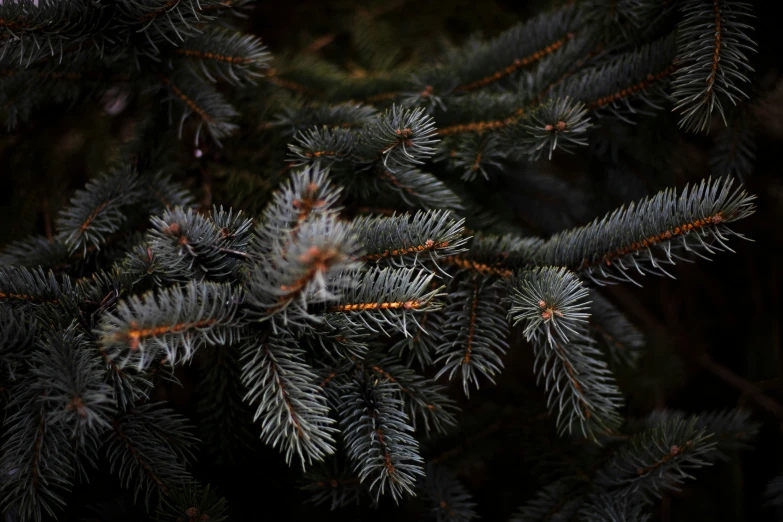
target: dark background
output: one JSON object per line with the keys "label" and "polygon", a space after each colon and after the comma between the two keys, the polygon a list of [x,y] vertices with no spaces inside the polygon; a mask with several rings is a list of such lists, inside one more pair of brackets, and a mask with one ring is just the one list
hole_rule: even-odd
{"label": "dark background", "polygon": [[[780,38],[769,2],[760,2],[755,37],[759,43],[756,81],[761,92],[752,109],[757,119],[758,150],[753,172],[745,178],[748,191],[757,195],[757,213],[735,227],[753,241],[730,241],[737,254],[720,253],[711,261],[673,267],[674,279],[645,277],[643,289],[628,285],[609,288],[606,293],[647,336],[648,352],[635,383],[630,383],[629,413],[642,415],[654,407],[670,407],[692,412],[743,405],[753,410],[753,420],[764,424],[754,449],[737,455],[733,460],[696,473],[697,480],[688,482],[682,492],[666,496],[655,508],[656,521],[715,520],[750,522],[772,519],[772,510],[762,508],[761,493],[768,481],[783,471],[782,441],[783,383],[780,342],[783,195],[778,156],[783,139],[783,93],[779,80]],[[543,236],[566,226],[582,224],[610,209],[667,186],[680,187],[708,176],[709,137],[663,135],[673,127],[645,121],[635,128],[608,126],[603,137],[609,141],[638,138],[652,147],[624,158],[619,171],[606,172],[590,150],[533,167],[509,171],[475,187],[494,203],[513,211],[519,224]],[[245,24],[264,39],[273,54],[307,48],[346,67],[358,67],[352,60],[356,23],[370,11],[382,19],[401,50],[399,61],[438,55],[445,41],[459,42],[478,31],[489,38],[526,17],[546,2],[390,2],[369,5],[365,2],[259,2]],[[12,135],[0,134],[0,245],[32,233],[45,234],[51,230],[53,218],[72,192],[95,173],[108,141],[123,131],[123,120],[104,115],[97,105],[75,111],[57,107]],[[426,450],[460,472],[460,478],[474,496],[483,520],[503,520],[516,508],[532,498],[533,468],[526,468],[530,451],[514,434],[519,422],[534,417],[526,406],[542,397],[534,388],[527,346],[513,342],[498,386],[482,386],[473,403],[462,406],[487,421],[457,441],[448,441]],[[277,451],[261,450],[240,470],[196,469],[225,493],[238,520],[285,520],[299,520],[315,511],[303,505],[305,494],[293,488],[300,471],[287,469]],[[413,516],[382,507],[381,511],[373,514],[361,508],[318,514],[318,520],[393,520]],[[169,396],[182,411],[188,411],[188,380],[184,391],[168,390]],[[713,364],[704,362],[704,354],[710,354]],[[189,181],[198,193],[199,180]]]}

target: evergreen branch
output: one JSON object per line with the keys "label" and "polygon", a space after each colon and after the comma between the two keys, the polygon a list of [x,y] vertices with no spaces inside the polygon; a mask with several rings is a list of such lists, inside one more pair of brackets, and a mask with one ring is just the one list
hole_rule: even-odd
{"label": "evergreen branch", "polygon": [[444,394],[445,388],[436,384],[431,380],[416,374],[413,370],[403,365],[400,360],[395,357],[382,357],[377,360],[371,356],[367,356],[363,364],[368,373],[379,379],[393,383],[398,387],[405,411],[412,423],[413,428],[418,430],[417,419],[421,419],[425,435],[429,436],[431,428],[437,433],[445,433],[448,427],[456,426],[456,418],[455,413],[459,410],[451,399]]}
{"label": "evergreen branch", "polygon": [[689,252],[703,257],[716,251],[731,250],[725,243],[730,236],[744,237],[729,228],[728,224],[746,217],[756,211],[752,203],[756,196],[749,196],[742,187],[732,190],[733,180],[704,180],[698,185],[686,186],[679,195],[671,188],[627,207],[623,207],[588,225],[556,234],[541,247],[537,254],[539,262],[544,265],[566,266],[581,272],[599,286],[615,280],[635,282],[628,273],[635,270],[640,274],[671,275],[663,269],[663,264],[675,264],[676,260],[685,260],[682,254]]}
{"label": "evergreen branch", "polygon": [[436,133],[434,120],[421,109],[410,110],[393,105],[391,109],[386,111],[371,122],[364,126],[358,137],[357,146],[357,155],[365,161],[375,161],[380,158],[385,168],[393,172],[405,171],[424,161],[434,154],[435,150],[433,146],[438,140],[434,138]]}
{"label": "evergreen branch", "polygon": [[714,445],[714,450],[704,458],[710,461],[719,460],[728,461],[730,454],[740,450],[749,449],[757,436],[761,426],[756,423],[750,422],[750,412],[742,409],[732,409],[710,412],[703,412],[697,415],[689,416],[682,411],[666,409],[654,411],[646,417],[637,422],[629,422],[627,429],[632,433],[651,429],[662,423],[694,420],[696,429],[702,429],[711,436],[711,441]]}
{"label": "evergreen branch", "polygon": [[190,359],[201,344],[228,344],[237,336],[237,322],[236,313],[241,294],[238,290],[223,284],[190,282],[187,286],[164,289],[156,294],[148,293],[141,297],[133,296],[119,302],[114,312],[107,312],[102,315],[96,334],[101,345],[111,359],[117,361],[120,368],[130,365],[139,369],[145,369],[162,356],[172,366]]}
{"label": "evergreen branch", "polygon": [[454,90],[458,92],[465,92],[484,87],[498,81],[560,49],[568,40],[574,37],[573,31],[577,28],[578,20],[576,8],[569,6],[564,8],[542,14],[524,23],[518,24],[491,41],[472,49],[466,53],[455,55],[452,59],[455,75],[462,82]]}
{"label": "evergreen branch", "polygon": [[[166,495],[161,497],[161,501],[156,510],[156,520],[160,522],[185,522],[196,521],[223,522],[228,520],[228,506],[225,498],[210,489],[210,485],[203,487],[195,481],[190,481],[183,486],[175,488]],[[189,518],[183,519],[183,513]]]}
{"label": "evergreen branch", "polygon": [[66,244],[57,240],[50,240],[44,236],[30,236],[24,239],[9,243],[0,254],[0,265],[7,265],[24,266],[46,270],[60,271],[72,264],[69,260],[70,254]]}
{"label": "evergreen branch", "polygon": [[466,270],[485,275],[497,276],[505,278],[510,277],[515,269],[533,264],[536,253],[543,243],[541,239],[530,237],[524,238],[511,234],[499,235],[476,233],[468,244],[468,251],[464,254],[444,258],[442,262],[456,266],[461,270]]}
{"label": "evergreen branch", "polygon": [[469,275],[453,279],[450,283],[446,304],[441,312],[443,316],[442,335],[437,351],[438,357],[434,363],[443,365],[436,375],[436,379],[446,374],[450,380],[460,372],[465,395],[469,397],[471,383],[479,388],[479,376],[483,376],[494,384],[494,376],[502,371],[503,364],[501,357],[509,347],[506,339],[508,332],[508,325],[505,319],[506,309],[501,303],[500,289],[492,284],[492,280]]}
{"label": "evergreen branch", "polygon": [[560,479],[537,492],[536,497],[528,502],[511,518],[510,522],[538,522],[558,520],[570,520],[576,515],[586,500],[586,492],[583,484],[578,481],[566,479]]}
{"label": "evergreen branch", "polygon": [[381,269],[375,268],[366,273],[356,287],[349,290],[337,304],[328,308],[329,316],[336,315],[343,317],[349,325],[359,328],[363,327],[373,332],[377,332],[377,328],[388,335],[387,327],[397,330],[410,337],[408,322],[413,322],[416,327],[421,328],[414,315],[440,308],[440,304],[433,300],[440,294],[438,290],[428,291],[434,274],[427,274],[425,270],[385,268]]}
{"label": "evergreen branch", "polygon": [[596,480],[597,485],[606,492],[618,496],[635,495],[648,502],[668,491],[677,491],[680,484],[691,477],[689,470],[697,469],[709,464],[710,455],[715,449],[715,443],[707,432],[697,425],[697,420],[693,418],[689,420],[678,419],[666,420],[658,423],[653,427],[635,435],[619,449],[605,466],[599,470]]}
{"label": "evergreen branch", "polygon": [[195,212],[192,208],[186,210],[177,206],[172,210],[165,211],[162,217],[151,217],[152,229],[149,233],[149,261],[160,266],[157,272],[162,273],[168,280],[224,280],[235,275],[241,259],[247,256],[248,245],[252,232],[252,220],[243,218],[241,212],[234,214],[232,210],[214,209],[208,217]]}
{"label": "evergreen branch", "polygon": [[104,244],[108,235],[117,232],[126,219],[125,212],[128,206],[136,204],[140,201],[142,194],[140,189],[138,176],[127,166],[117,166],[98,177],[87,182],[85,189],[77,191],[70,203],[58,216],[57,226],[60,231],[57,239],[67,245],[71,253],[81,250],[85,256],[89,245],[98,248]]}
{"label": "evergreen branch", "polygon": [[753,172],[757,148],[756,137],[750,122],[751,117],[746,110],[738,109],[728,126],[720,131],[715,137],[710,155],[710,171],[713,176],[726,178],[735,177],[742,181]]}
{"label": "evergreen branch", "polygon": [[461,178],[465,181],[473,181],[479,174],[486,180],[489,179],[489,172],[493,169],[500,169],[502,165],[501,161],[506,157],[507,152],[495,133],[487,134],[469,133],[459,138],[456,149],[449,156],[449,166],[455,170],[463,172]]}
{"label": "evergreen branch", "polygon": [[4,510],[15,511],[18,517],[40,522],[44,515],[55,516],[55,511],[65,506],[64,494],[70,491],[75,475],[73,446],[68,439],[67,430],[49,418],[51,413],[41,395],[42,391],[33,377],[19,383],[13,390],[12,398],[6,409],[11,413],[6,416],[4,424],[5,437],[0,454],[0,476],[4,477],[0,485],[0,505]]}
{"label": "evergreen branch", "polygon": [[312,163],[328,166],[336,162],[349,162],[355,159],[356,153],[356,134],[349,129],[339,128],[330,128],[324,126],[311,128],[298,132],[294,139],[295,143],[288,144],[291,161],[298,165],[306,165]]}
{"label": "evergreen branch", "polygon": [[428,259],[436,264],[438,259],[465,251],[463,245],[468,241],[462,237],[464,219],[456,221],[449,211],[436,211],[418,212],[412,216],[408,214],[390,217],[361,217],[354,220],[351,225],[356,232],[365,253],[361,259],[365,261],[388,261],[394,265],[417,266],[421,265]]}
{"label": "evergreen branch", "polygon": [[378,176],[376,192],[380,193],[390,189],[396,192],[407,205],[428,209],[437,208],[453,209],[457,210],[462,208],[459,197],[441,181],[431,174],[414,169],[392,171],[381,169]]}
{"label": "evergreen branch", "polygon": [[161,408],[156,404],[145,404],[130,410],[113,422],[106,448],[106,452],[112,473],[117,473],[123,486],[127,488],[133,487],[134,502],[142,491],[147,507],[156,492],[165,495],[177,488],[185,485],[191,480],[185,466],[192,457],[191,447],[196,441],[185,422],[185,418],[166,408]]}
{"label": "evergreen branch", "polygon": [[364,126],[377,116],[377,111],[373,106],[352,102],[347,102],[330,105],[309,104],[298,106],[289,106],[283,107],[281,112],[276,115],[272,125],[281,128],[285,134],[294,135],[309,128],[318,128],[325,127],[333,129],[337,128],[348,129]]}
{"label": "evergreen branch", "polygon": [[104,372],[98,359],[84,347],[85,339],[72,326],[62,331],[51,332],[40,341],[41,350],[36,351],[31,358],[31,374],[37,381],[35,385],[41,396],[39,400],[49,412],[47,422],[52,422],[67,433],[68,438],[80,447],[89,446],[91,451],[97,451],[100,444],[98,438],[102,431],[110,427],[110,420],[114,411],[114,401],[111,387],[104,382]]}
{"label": "evergreen branch", "polygon": [[70,280],[67,276],[62,277],[62,282],[58,281],[52,270],[47,273],[40,269],[30,269],[23,267],[0,267],[0,302],[14,302],[16,306],[38,306],[47,304],[55,305],[74,296],[74,290]]}
{"label": "evergreen branch", "polygon": [[183,75],[174,79],[161,75],[159,79],[169,92],[167,100],[179,105],[181,112],[178,127],[178,137],[182,137],[185,122],[189,116],[195,114],[198,118],[198,123],[195,135],[195,143],[199,143],[200,130],[205,127],[210,136],[219,144],[219,139],[229,135],[239,127],[230,121],[234,117],[238,116],[238,112],[227,101],[222,94],[215,90],[211,85],[193,81],[192,77],[188,78]]}
{"label": "evergreen branch", "polygon": [[351,473],[350,469],[339,459],[332,457],[329,461],[330,465],[324,464],[312,468],[307,471],[301,486],[302,490],[311,492],[312,496],[307,500],[317,506],[329,503],[330,511],[353,504],[358,504],[362,495],[367,493],[365,484],[361,484],[359,478]]}
{"label": "evergreen branch", "polygon": [[350,382],[341,392],[340,421],[347,451],[361,482],[370,481],[369,490],[377,500],[387,489],[396,503],[405,492],[413,495],[416,477],[423,475],[422,460],[418,453],[418,442],[409,434],[414,430],[408,423],[408,417],[402,410],[403,405],[397,395],[394,384],[387,381],[368,381],[361,377]]}
{"label": "evergreen branch", "polygon": [[335,450],[332,435],[337,430],[330,425],[334,422],[328,415],[329,409],[326,403],[326,396],[317,384],[317,376],[303,360],[304,351],[296,345],[296,340],[292,338],[269,338],[256,340],[251,338],[245,341],[242,348],[242,381],[247,390],[245,400],[257,404],[254,420],[262,418],[262,441],[285,453],[286,462],[290,465],[294,456],[298,457],[303,469],[314,460],[321,461]]}
{"label": "evergreen branch", "polygon": [[[390,349],[390,353],[396,353],[399,358],[406,360],[406,365],[411,366],[414,359],[416,359],[422,369],[433,364],[432,355],[436,352],[443,330],[444,319],[443,315],[438,310],[431,312],[425,312],[419,321],[420,327],[414,335],[410,337],[404,337],[394,344]],[[437,288],[437,282],[433,282],[431,286],[432,291]]]}
{"label": "evergreen branch", "polygon": [[[262,258],[270,255],[278,243],[296,238],[299,227],[307,221],[322,216],[334,216],[339,209],[336,205],[342,189],[333,185],[328,179],[328,169],[321,169],[319,164],[296,172],[272,194],[271,200],[254,232],[252,243],[252,257]],[[280,237],[283,232],[287,237]]]}
{"label": "evergreen branch", "polygon": [[354,271],[359,265],[354,259],[358,256],[358,245],[351,227],[347,224],[336,221],[334,217],[328,215],[306,221],[298,226],[295,238],[289,242],[276,241],[270,254],[254,263],[247,280],[247,301],[250,316],[265,319],[274,318],[275,323],[303,325],[320,321],[308,309],[314,305],[338,303],[356,284]]}
{"label": "evergreen branch", "polygon": [[515,323],[525,322],[524,336],[532,342],[536,359],[534,369],[548,392],[547,406],[551,409],[558,408],[557,425],[559,433],[572,431],[574,423],[580,428],[584,436],[595,439],[598,434],[611,431],[618,427],[621,419],[617,411],[622,403],[622,397],[611,373],[586,332],[586,324],[588,304],[585,299],[589,294],[574,274],[563,269],[547,267],[523,272],[518,281],[511,281],[511,307],[508,313]]}
{"label": "evergreen branch", "polygon": [[475,510],[476,504],[467,490],[452,472],[446,468],[428,463],[425,469],[426,480],[419,479],[417,488],[427,500],[430,505],[430,511],[434,514],[436,522],[468,522],[480,518]]}
{"label": "evergreen branch", "polygon": [[[753,16],[750,4],[733,0],[689,0],[682,5],[683,18],[678,28],[678,52],[682,65],[673,84],[676,103],[675,111],[681,111],[680,127],[692,132],[702,132],[707,130],[712,112],[717,109],[727,126],[723,104],[728,101],[734,105],[749,95],[740,87],[740,82],[750,82],[746,74],[753,71],[748,54],[756,51],[756,44],[748,34],[753,28],[746,22]],[[712,34],[712,38],[707,38],[705,34]]]}
{"label": "evergreen branch", "polygon": [[589,311],[590,317],[587,328],[594,333],[594,337],[605,349],[609,360],[616,364],[634,368],[641,356],[645,340],[643,334],[608,300],[596,290],[591,290]]}
{"label": "evergreen branch", "polygon": [[591,126],[587,117],[587,110],[584,105],[570,98],[566,97],[547,101],[524,115],[513,124],[504,128],[502,134],[502,142],[511,147],[513,151],[527,156],[533,161],[537,160],[547,150],[550,161],[559,142],[560,149],[570,154],[574,147],[588,144],[583,135]]}
{"label": "evergreen branch", "polygon": [[644,504],[637,498],[632,496],[628,497],[622,497],[617,495],[605,494],[603,495],[593,496],[587,504],[579,512],[579,520],[586,522],[648,522],[652,516],[643,512]]}
{"label": "evergreen branch", "polygon": [[262,76],[261,71],[267,67],[271,56],[267,49],[257,37],[223,29],[214,29],[206,33],[187,39],[174,53],[187,58],[194,73],[203,73],[209,81],[215,82],[219,79],[236,85],[240,85],[245,82],[253,82],[254,78]]}
{"label": "evergreen branch", "polygon": [[197,402],[197,409],[202,427],[203,447],[214,457],[216,462],[221,465],[238,464],[251,450],[256,439],[249,428],[252,424],[252,414],[243,402],[244,389],[236,383],[241,383],[242,371],[240,345],[230,345],[209,347],[200,351],[199,369],[203,377],[200,381]]}

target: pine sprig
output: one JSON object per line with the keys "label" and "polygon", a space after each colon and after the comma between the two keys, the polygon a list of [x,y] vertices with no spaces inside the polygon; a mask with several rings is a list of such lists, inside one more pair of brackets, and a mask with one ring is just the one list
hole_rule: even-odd
{"label": "pine sprig", "polygon": [[365,358],[363,365],[367,372],[375,378],[392,383],[398,387],[400,399],[404,402],[404,410],[411,421],[413,428],[417,430],[422,427],[425,435],[429,436],[431,432],[443,434],[456,425],[456,412],[460,411],[456,406],[455,402],[446,395],[444,387],[438,385],[432,380],[417,374],[410,368],[403,365],[400,360],[393,356],[379,357],[373,353]]}
{"label": "pine sprig", "polygon": [[329,409],[326,403],[326,396],[319,387],[317,376],[304,360],[304,352],[291,337],[269,337],[265,339],[248,339],[243,342],[242,353],[243,366],[242,381],[247,391],[244,399],[257,405],[254,420],[261,419],[261,437],[263,441],[285,453],[286,463],[291,464],[294,458],[298,459],[303,469],[314,461],[320,461],[335,451],[333,435],[337,430],[331,426],[334,422],[328,415]]}
{"label": "pine sprig", "polygon": [[[682,5],[683,19],[678,28],[678,51],[680,64],[674,84],[673,95],[677,103],[675,110],[681,112],[680,127],[691,132],[702,132],[708,129],[711,115],[716,109],[727,126],[724,104],[728,102],[735,105],[748,96],[741,84],[751,82],[746,75],[754,70],[750,65],[750,53],[756,52],[756,44],[748,34],[753,28],[748,24],[753,16],[750,4],[733,0],[689,0]],[[705,31],[711,36],[705,38]]]}
{"label": "pine sprig", "polygon": [[638,284],[631,276],[634,272],[638,274],[670,275],[662,266],[681,260],[689,253],[703,257],[716,251],[731,250],[726,243],[730,236],[744,237],[730,229],[728,224],[746,218],[756,210],[753,204],[754,196],[750,196],[743,188],[734,188],[732,179],[709,180],[690,186],[686,186],[679,195],[676,190],[668,189],[648,198],[621,208],[585,226],[555,234],[537,251],[537,259],[542,265],[564,266],[579,271],[595,283],[601,285],[616,281],[628,281]]}
{"label": "pine sprig", "polygon": [[438,466],[428,463],[425,469],[425,480],[419,479],[418,488],[430,505],[430,510],[437,522],[468,522],[480,518],[475,510],[476,505],[467,489],[463,486],[452,472],[443,466]]}
{"label": "pine sprig", "polygon": [[413,428],[409,425],[407,416],[402,410],[402,403],[392,382],[359,377],[348,384],[342,391],[342,404],[340,410],[340,421],[347,451],[361,482],[368,481],[370,492],[376,499],[387,491],[397,503],[404,493],[413,494],[417,476],[424,475],[421,458],[418,453],[418,444],[411,434]]}
{"label": "pine sprig", "polygon": [[665,420],[645,431],[634,435],[611,459],[598,473],[596,483],[607,492],[620,496],[635,495],[648,502],[669,491],[676,491],[685,480],[692,477],[688,472],[710,464],[710,452],[715,450],[715,440],[702,428],[698,427],[696,418],[690,420],[678,419]]}
{"label": "pine sprig", "polygon": [[439,312],[443,317],[435,365],[442,365],[435,379],[447,375],[450,380],[460,374],[465,395],[469,397],[471,386],[479,387],[479,377],[485,378],[494,384],[494,377],[502,371],[503,365],[501,357],[507,350],[508,323],[505,319],[506,309],[501,303],[502,296],[500,288],[492,285],[493,281],[469,275],[454,279],[450,284],[444,308]]}
{"label": "pine sprig", "polygon": [[410,330],[409,323],[417,329],[422,328],[415,315],[441,308],[441,304],[434,300],[440,294],[438,289],[429,291],[434,274],[421,270],[411,269],[375,268],[364,274],[358,285],[351,290],[336,304],[327,309],[329,313],[341,316],[350,325],[357,328],[366,328],[373,332],[385,332],[388,336],[388,329],[397,330],[408,336],[412,335]]}
{"label": "pine sprig", "polygon": [[556,424],[560,433],[572,432],[575,426],[586,437],[596,439],[599,434],[612,431],[620,425],[621,419],[618,410],[623,401],[614,379],[599,351],[587,334],[586,324],[588,304],[586,300],[588,293],[574,274],[565,270],[548,267],[521,273],[519,281],[512,281],[511,307],[508,315],[515,323],[524,322],[524,335],[532,343],[536,359],[534,369],[539,381],[543,380],[545,389],[548,393],[547,405],[550,410],[558,409]]}
{"label": "pine sprig", "polygon": [[99,249],[109,235],[118,231],[126,219],[124,208],[140,201],[142,193],[140,189],[138,177],[129,166],[119,166],[111,169],[103,175],[87,183],[85,189],[76,192],[69,205],[58,215],[57,226],[59,230],[58,239],[67,245],[72,254],[80,249],[85,256],[89,247]]}
{"label": "pine sprig", "polygon": [[385,168],[394,172],[403,171],[414,167],[432,156],[436,152],[434,146],[438,141],[435,137],[436,133],[434,120],[421,109],[410,110],[394,105],[369,124],[364,126],[358,138],[357,151],[360,157],[365,161],[376,161],[380,159]]}
{"label": "pine sprig", "polygon": [[242,295],[240,291],[225,284],[191,282],[185,287],[174,287],[140,297],[132,296],[118,303],[115,311],[103,314],[96,334],[103,349],[120,368],[128,366],[144,369],[164,358],[170,366],[189,360],[202,343],[225,344],[232,342],[238,334],[237,308]]}
{"label": "pine sprig", "polygon": [[351,224],[356,231],[364,252],[362,260],[376,262],[386,261],[395,266],[422,266],[427,260],[437,264],[437,260],[444,257],[458,254],[465,251],[463,247],[468,240],[462,237],[465,219],[457,220],[447,211],[436,210],[390,217],[361,217],[354,220]]}
{"label": "pine sprig", "polygon": [[254,79],[262,76],[262,70],[268,67],[271,55],[257,37],[236,32],[221,28],[215,28],[208,32],[188,39],[175,51],[176,55],[185,59],[195,74],[202,73],[210,81],[214,82],[221,80],[237,85],[247,82],[254,83]]}
{"label": "pine sprig", "polygon": [[17,383],[12,398],[7,407],[11,413],[4,420],[4,440],[0,454],[0,476],[4,477],[0,485],[0,506],[6,510],[14,510],[19,517],[40,522],[45,515],[52,516],[65,505],[64,495],[69,492],[75,479],[74,450],[68,438],[68,430],[50,419],[51,411],[41,397],[41,389],[34,378]]}
{"label": "pine sprig", "polygon": [[169,409],[151,403],[136,407],[115,420],[109,433],[106,450],[111,466],[112,473],[117,473],[123,486],[133,489],[134,502],[143,492],[145,503],[148,507],[153,497],[167,494],[176,489],[187,485],[192,480],[185,466],[193,458],[192,447],[197,440],[190,434],[185,418]]}

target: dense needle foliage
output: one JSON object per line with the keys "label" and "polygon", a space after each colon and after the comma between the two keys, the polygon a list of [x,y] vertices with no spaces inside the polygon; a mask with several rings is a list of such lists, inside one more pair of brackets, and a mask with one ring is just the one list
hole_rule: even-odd
{"label": "dense needle foliage", "polygon": [[[0,259],[0,510],[7,521],[76,520],[259,521],[284,512],[292,519],[584,521],[588,522],[708,519],[756,520],[783,505],[783,488],[772,472],[753,480],[767,489],[735,501],[735,514],[670,506],[695,504],[717,479],[740,469],[749,450],[769,443],[783,409],[763,385],[714,360],[708,338],[683,354],[672,348],[665,325],[636,298],[708,279],[733,258],[752,257],[763,234],[752,225],[768,200],[747,187],[757,160],[761,108],[778,84],[758,18],[770,7],[731,0],[595,0],[534,2],[486,37],[446,29],[447,11],[389,2],[323,8],[339,17],[308,16],[277,23],[274,8],[248,0],[0,1],[0,168],[14,190],[6,215],[21,225],[6,233]],[[684,367],[704,369],[741,391],[740,400],[695,381],[681,396]],[[699,290],[723,316],[742,322],[754,311]],[[776,340],[754,337],[760,351],[776,351]],[[501,8],[490,2],[468,8],[487,13]],[[464,9],[465,29],[482,22]]]}

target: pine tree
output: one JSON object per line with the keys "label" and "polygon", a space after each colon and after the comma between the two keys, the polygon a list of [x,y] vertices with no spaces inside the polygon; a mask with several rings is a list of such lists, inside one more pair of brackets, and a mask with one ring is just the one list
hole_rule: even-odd
{"label": "pine tree", "polygon": [[[266,518],[267,502],[244,499],[230,487],[239,480],[265,500],[285,495],[291,517],[347,513],[458,522],[503,516],[511,520],[646,521],[658,516],[658,503],[710,474],[706,467],[736,459],[757,440],[763,414],[733,405],[642,408],[633,399],[648,379],[665,388],[648,361],[660,356],[672,373],[677,359],[654,347],[609,290],[620,286],[656,288],[656,276],[676,278],[686,263],[722,260],[757,236],[744,220],[756,212],[755,196],[743,185],[755,163],[754,105],[764,95],[753,65],[759,50],[755,6],[733,0],[589,0],[552,3],[492,38],[474,38],[409,57],[378,10],[359,9],[347,26],[355,54],[347,64],[266,47],[250,30],[255,4],[245,0],[126,0],[109,2],[8,0],[0,3],[0,114],[8,143],[30,143],[50,114],[122,120],[121,132],[97,138],[84,185],[43,213],[41,228],[6,245],[0,256],[0,398],[4,413],[0,451],[0,509],[8,520],[89,519],[222,520]],[[635,161],[673,157],[689,140],[708,140],[710,176],[681,183],[650,160],[649,190],[635,190],[630,172]],[[498,477],[504,505],[482,506],[470,476],[493,458],[525,470],[525,491]],[[10,151],[10,177],[21,180],[38,160]],[[503,192],[516,185],[531,219],[517,220]],[[584,172],[582,184],[550,175],[554,164]],[[781,415],[778,404],[749,382],[757,406]],[[696,357],[725,380],[737,379],[704,352]],[[781,504],[779,478],[766,489],[773,505]],[[498,454],[487,456],[476,440],[494,438]],[[37,166],[53,194],[61,179]],[[278,480],[286,492],[262,491]]]}

